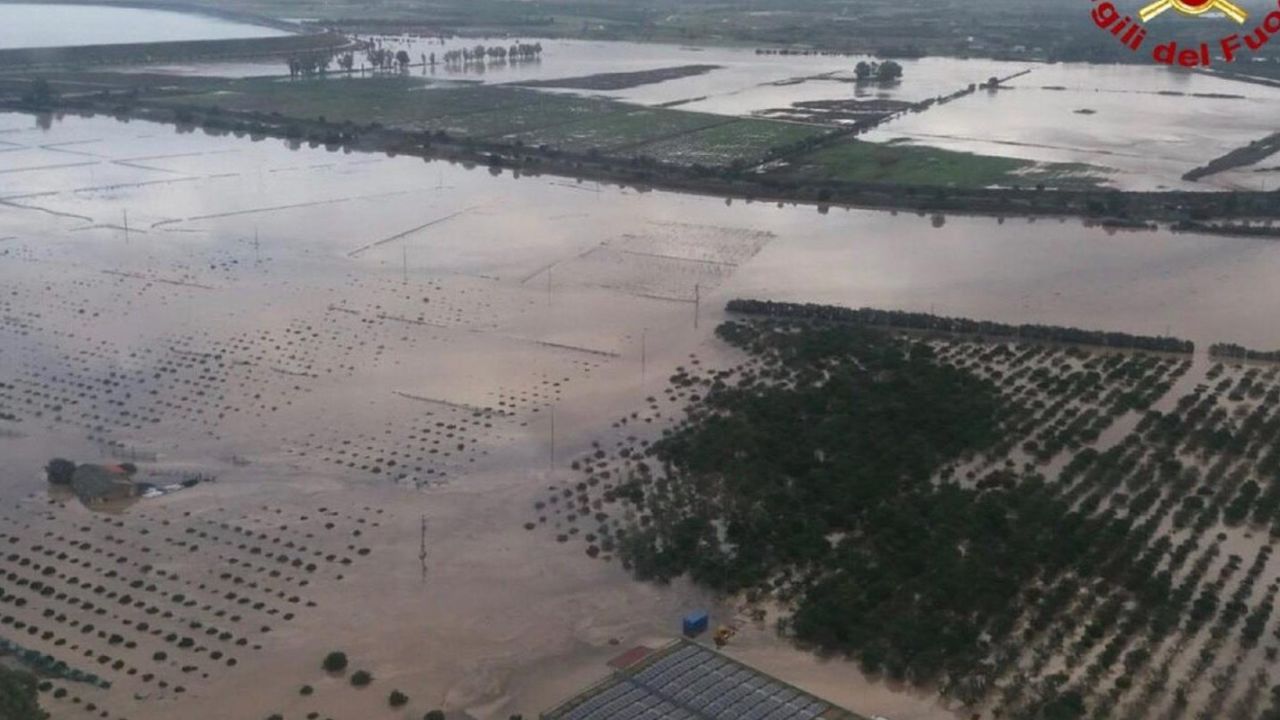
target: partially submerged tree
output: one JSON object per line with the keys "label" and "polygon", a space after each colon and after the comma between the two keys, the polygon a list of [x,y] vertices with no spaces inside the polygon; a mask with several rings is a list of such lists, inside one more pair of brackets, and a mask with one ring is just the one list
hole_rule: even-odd
{"label": "partially submerged tree", "polygon": [[69,485],[72,481],[76,468],[76,464],[68,460],[61,458],[54,458],[46,465],[45,469],[48,483],[59,485]]}
{"label": "partially submerged tree", "polygon": [[344,652],[338,651],[332,651],[323,659],[322,667],[326,672],[335,673],[341,672],[347,668],[348,664],[348,659]]}

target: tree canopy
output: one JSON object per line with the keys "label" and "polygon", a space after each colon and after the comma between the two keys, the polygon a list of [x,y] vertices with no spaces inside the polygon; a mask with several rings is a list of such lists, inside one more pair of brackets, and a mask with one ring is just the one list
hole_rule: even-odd
{"label": "tree canopy", "polygon": [[46,720],[50,716],[40,708],[37,697],[37,680],[32,674],[11,670],[0,664],[0,718],[7,720]]}

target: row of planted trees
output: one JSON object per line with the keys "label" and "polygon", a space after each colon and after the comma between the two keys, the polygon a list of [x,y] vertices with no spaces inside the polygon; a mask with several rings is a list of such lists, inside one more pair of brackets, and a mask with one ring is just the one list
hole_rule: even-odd
{"label": "row of planted trees", "polygon": [[[407,49],[391,49],[376,41],[367,41],[360,46],[365,64],[357,68],[357,53],[352,51],[333,52],[329,51],[314,51],[291,55],[285,59],[291,78],[322,76],[327,74],[335,64],[340,71],[346,73],[367,69],[374,71],[407,71],[414,59]],[[424,67],[435,67],[442,64],[448,67],[463,67],[476,64],[516,62],[526,62],[540,59],[543,49],[541,43],[518,43],[508,46],[476,46],[450,50],[439,56],[434,52],[420,54],[419,60]]]}
{"label": "row of planted trees", "polygon": [[[543,49],[540,43],[519,43],[508,46],[489,46],[479,45],[469,48],[456,49],[445,52],[442,57],[444,64],[453,66],[489,62],[522,62],[540,59]],[[434,60],[433,53],[430,60]]]}

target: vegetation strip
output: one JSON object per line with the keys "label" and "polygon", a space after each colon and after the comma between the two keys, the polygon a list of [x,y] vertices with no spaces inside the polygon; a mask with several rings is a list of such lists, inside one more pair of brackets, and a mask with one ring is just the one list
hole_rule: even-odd
{"label": "vegetation strip", "polygon": [[879,327],[980,335],[1006,339],[1049,341],[1091,346],[1188,354],[1194,353],[1194,343],[1176,338],[1143,336],[1123,333],[1029,324],[1019,325],[937,316],[931,314],[863,308],[855,309],[836,306],[738,299],[727,303],[727,312],[783,319],[798,319],[842,322]]}
{"label": "vegetation strip", "polygon": [[526,87],[540,88],[559,88],[610,91],[626,89],[706,74],[722,67],[717,65],[699,65],[695,64],[652,70],[631,72],[605,73],[576,77],[546,80],[522,81],[516,84]]}

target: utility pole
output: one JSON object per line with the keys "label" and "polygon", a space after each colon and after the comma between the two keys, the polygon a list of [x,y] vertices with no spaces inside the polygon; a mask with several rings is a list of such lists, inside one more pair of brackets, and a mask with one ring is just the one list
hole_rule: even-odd
{"label": "utility pole", "polygon": [[421,528],[420,551],[419,556],[421,567],[422,578],[425,583],[427,572],[427,565],[426,560],[427,556],[426,545],[426,534],[427,522],[424,514],[421,518]]}
{"label": "utility pole", "polygon": [[129,230],[127,208],[123,212],[123,222],[124,232],[126,243],[130,242],[129,241]]}
{"label": "utility pole", "polygon": [[695,295],[694,300],[695,309],[694,316],[694,328],[697,329],[699,325],[700,303],[700,284],[695,283],[694,294]]}
{"label": "utility pole", "polygon": [[646,345],[647,339],[647,328],[642,329],[641,342],[641,372],[642,390],[646,377],[647,355],[647,349]]}
{"label": "utility pole", "polygon": [[255,237],[254,241],[255,255],[255,260],[256,264],[261,264],[260,250],[260,246],[259,231],[256,225],[255,227]]}

